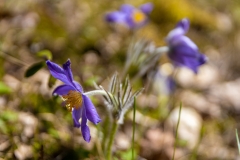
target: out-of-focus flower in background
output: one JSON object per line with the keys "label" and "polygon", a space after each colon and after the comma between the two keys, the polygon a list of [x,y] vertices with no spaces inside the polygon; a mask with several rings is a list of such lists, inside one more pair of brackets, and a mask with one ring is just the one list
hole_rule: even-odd
{"label": "out-of-focus flower in background", "polygon": [[148,16],[152,10],[153,8],[153,4],[151,3],[147,3],[142,5],[138,8],[135,8],[135,7],[129,4],[126,4],[122,5],[119,11],[114,11],[107,14],[105,18],[107,22],[112,23],[121,24],[126,26],[130,28],[131,29],[135,29],[144,26],[148,21]]}
{"label": "out-of-focus flower in background", "polygon": [[173,77],[173,67],[171,63],[166,63],[162,65],[157,70],[157,71],[153,77],[154,78],[150,77],[153,81],[153,90],[155,94],[159,95],[163,96],[161,95],[169,96],[175,92],[176,86],[175,81]]}
{"label": "out-of-focus flower in background", "polygon": [[192,40],[185,36],[185,35],[189,28],[189,20],[185,18],[178,22],[178,23],[174,29],[168,34],[166,40],[168,44],[169,48],[168,57],[173,61],[174,65],[179,66],[183,66],[187,67],[192,70],[196,73],[198,72],[198,67],[203,64],[207,62],[207,57],[199,52],[198,48],[194,42]]}
{"label": "out-of-focus flower in background", "polygon": [[84,139],[85,141],[90,142],[91,137],[89,128],[87,125],[87,120],[88,120],[95,124],[99,123],[101,120],[94,106],[89,97],[84,94],[82,87],[80,84],[73,80],[73,77],[70,65],[71,65],[70,59],[61,67],[55,63],[54,63],[49,60],[46,63],[50,71],[51,75],[55,78],[60,80],[65,83],[65,84],[58,86],[53,92],[53,94],[61,95],[68,110],[72,112],[72,116],[74,124],[74,127],[78,127],[77,128],[81,127],[81,131]]}

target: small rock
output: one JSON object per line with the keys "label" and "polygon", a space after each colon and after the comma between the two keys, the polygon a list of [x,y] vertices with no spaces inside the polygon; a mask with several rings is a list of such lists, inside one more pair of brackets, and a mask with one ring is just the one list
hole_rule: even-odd
{"label": "small rock", "polygon": [[6,108],[5,107],[5,106],[7,102],[6,98],[2,97],[0,97],[0,109]]}
{"label": "small rock", "polygon": [[176,80],[181,86],[185,88],[189,88],[193,86],[192,85],[194,84],[194,76],[195,76],[193,72],[193,71],[190,70],[190,69],[183,67],[179,68],[178,69],[178,73],[176,75]]}
{"label": "small rock", "polygon": [[182,87],[187,88],[208,89],[207,88],[213,84],[214,84],[219,81],[219,76],[218,71],[214,66],[207,64],[205,64],[199,68],[198,74],[193,73],[190,69],[182,67],[183,68],[179,68],[179,71],[176,78],[177,81]]}
{"label": "small rock", "polygon": [[9,148],[11,144],[10,143],[7,139],[6,141],[0,143],[0,152],[2,152],[6,150],[8,148]]}
{"label": "small rock", "polygon": [[152,108],[156,109],[159,105],[158,106],[158,101],[157,96],[151,95],[142,94],[138,96],[137,106],[141,107],[142,108],[149,107],[147,108]]}
{"label": "small rock", "polygon": [[[233,109],[240,111],[240,103],[239,99],[240,95],[240,79],[236,79],[236,80],[228,82],[223,83],[219,83],[214,85],[209,89],[209,93],[208,97],[209,101],[210,101],[217,104],[224,106],[222,107],[227,107],[231,106],[232,108]],[[227,108],[230,109],[232,109],[231,108]]]}
{"label": "small rock", "polygon": [[15,91],[19,90],[19,88],[21,84],[21,82],[19,80],[12,76],[8,74],[6,74],[3,78],[4,84],[5,82],[7,86],[8,85],[13,91]]}
{"label": "small rock", "polygon": [[119,132],[116,137],[117,137],[116,140],[116,145],[118,149],[122,150],[126,150],[130,148],[131,146],[131,141],[130,136],[128,136],[125,134],[121,132]]}
{"label": "small rock", "polygon": [[174,146],[174,138],[172,133],[167,131],[168,132],[160,130],[162,129],[156,128],[152,128],[148,130],[145,135],[146,138],[141,140],[140,144],[142,149],[141,150],[141,155],[147,159],[156,159],[156,156],[158,160],[162,159],[169,159],[169,157],[166,152],[165,154],[166,151]]}
{"label": "small rock", "polygon": [[198,94],[188,90],[184,90],[179,94],[180,96],[180,98],[185,105],[192,107],[201,113],[209,115],[213,117],[220,117],[221,115],[221,110],[220,106],[219,106],[214,103],[208,101],[208,99],[203,96],[204,95]]}
{"label": "small rock", "polygon": [[14,155],[15,155],[17,159],[22,160],[29,159],[27,158],[32,158],[33,156],[33,151],[32,147],[24,144],[20,144],[22,145],[19,145],[17,149],[14,151]]}
{"label": "small rock", "polygon": [[23,122],[23,128],[24,126],[22,134],[27,137],[30,138],[34,136],[34,133],[37,127],[38,122],[37,118],[32,115],[27,113],[22,112],[20,113],[19,114],[19,120],[22,124]]}
{"label": "small rock", "polygon": [[[180,139],[188,141],[187,142],[187,147],[190,149],[192,149],[197,145],[199,138],[202,125],[202,119],[198,112],[197,112],[193,109],[192,108],[182,107],[180,118],[180,121],[178,129],[178,135]],[[179,117],[179,108],[175,108],[171,113],[168,119],[167,120],[167,124],[169,128],[172,131],[174,128],[176,131],[177,124]]]}

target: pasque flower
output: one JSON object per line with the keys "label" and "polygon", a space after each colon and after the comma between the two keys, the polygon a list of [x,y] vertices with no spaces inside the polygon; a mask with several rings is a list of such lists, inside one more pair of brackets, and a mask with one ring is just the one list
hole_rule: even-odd
{"label": "pasque flower", "polygon": [[87,125],[87,120],[88,120],[95,124],[99,123],[101,120],[93,104],[88,96],[84,94],[82,87],[80,84],[73,80],[73,77],[72,72],[70,67],[71,63],[70,60],[63,64],[63,67],[61,67],[55,63],[54,63],[49,60],[46,63],[49,69],[51,74],[54,78],[58,79],[64,83],[66,83],[65,84],[58,86],[53,92],[53,94],[56,94],[61,96],[67,108],[72,114],[73,121],[74,123],[74,127],[81,128],[81,130],[83,137],[85,141],[90,142],[91,137],[89,128]]}
{"label": "pasque flower", "polygon": [[183,66],[187,67],[197,73],[198,69],[199,66],[205,63],[207,59],[206,56],[200,53],[195,43],[187,37],[185,35],[189,28],[189,20],[185,18],[180,21],[176,26],[168,35],[166,39],[167,43],[168,43],[169,49],[168,55],[175,65],[179,66]]}
{"label": "pasque flower", "polygon": [[135,7],[129,4],[126,4],[122,5],[119,11],[116,11],[108,13],[105,18],[107,22],[114,23],[122,24],[130,28],[131,29],[133,29],[141,27],[147,23],[148,19],[148,14],[152,11],[153,7],[153,4],[151,3],[147,3],[142,5],[138,8],[135,8]]}

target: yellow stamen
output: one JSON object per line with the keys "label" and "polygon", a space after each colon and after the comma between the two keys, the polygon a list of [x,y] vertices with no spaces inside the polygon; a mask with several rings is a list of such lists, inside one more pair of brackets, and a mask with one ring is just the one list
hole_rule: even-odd
{"label": "yellow stamen", "polygon": [[135,10],[137,11],[134,11],[133,15],[132,15],[134,22],[138,23],[143,22],[146,18],[145,14],[139,10]]}
{"label": "yellow stamen", "polygon": [[78,109],[78,108],[82,107],[82,101],[83,103],[82,94],[80,92],[76,91],[70,90],[67,95],[63,95],[62,97],[63,99],[66,103],[66,108],[70,111],[72,111],[72,108]]}

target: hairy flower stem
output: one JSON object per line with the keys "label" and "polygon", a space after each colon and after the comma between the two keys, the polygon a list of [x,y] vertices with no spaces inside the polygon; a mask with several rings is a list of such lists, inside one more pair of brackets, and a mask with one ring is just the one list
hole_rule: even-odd
{"label": "hairy flower stem", "polygon": [[110,136],[107,147],[107,160],[112,160],[112,147],[115,136],[118,128],[118,123],[116,122],[114,122],[112,128],[110,135]]}
{"label": "hairy flower stem", "polygon": [[[92,90],[94,91],[85,92],[84,94],[88,96],[97,95],[103,95],[107,96],[107,93],[103,90]],[[109,94],[111,95],[110,92]]]}
{"label": "hairy flower stem", "polygon": [[155,52],[160,53],[165,53],[169,51],[169,47],[167,46],[162,46],[164,47],[159,47],[155,49]]}

